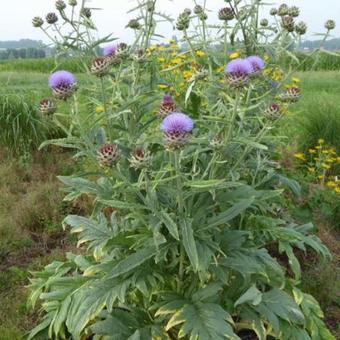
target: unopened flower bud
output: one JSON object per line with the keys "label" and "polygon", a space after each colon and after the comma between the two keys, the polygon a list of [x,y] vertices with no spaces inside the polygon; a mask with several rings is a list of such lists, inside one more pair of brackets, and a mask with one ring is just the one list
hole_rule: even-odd
{"label": "unopened flower bud", "polygon": [[300,13],[300,9],[296,6],[291,6],[293,7],[290,7],[288,11],[288,15],[292,16],[293,17],[298,17]]}
{"label": "unopened flower bud", "polygon": [[336,24],[334,20],[327,20],[325,24],[325,28],[328,30],[333,30],[336,26]]}
{"label": "unopened flower bud", "polygon": [[268,27],[269,23],[270,22],[266,19],[262,19],[260,22],[260,25],[263,27]]}
{"label": "unopened flower bud", "polygon": [[300,89],[296,87],[290,87],[282,92],[279,97],[279,98],[282,102],[286,102],[291,103],[297,102],[300,97],[301,93]]}
{"label": "unopened flower bud", "polygon": [[136,19],[131,19],[128,23],[126,27],[136,30],[139,30],[141,26],[138,20]]}
{"label": "unopened flower bud", "polygon": [[172,96],[170,95],[165,95],[162,100],[161,104],[158,110],[157,115],[160,118],[164,118],[170,114],[174,112],[176,112],[177,108]]}
{"label": "unopened flower bud", "polygon": [[274,120],[279,119],[281,116],[281,107],[277,104],[272,104],[264,111],[264,115],[269,119]]}
{"label": "unopened flower bud", "polygon": [[56,9],[59,11],[63,11],[66,7],[66,3],[62,0],[57,0],[55,4]]}
{"label": "unopened flower bud", "polygon": [[43,26],[44,22],[42,18],[40,17],[34,17],[32,21],[33,26],[35,27],[39,27]]}
{"label": "unopened flower bud", "polygon": [[90,69],[91,74],[95,75],[99,77],[102,77],[108,74],[111,63],[111,62],[110,58],[106,57],[96,57],[92,62]]}
{"label": "unopened flower bud", "polygon": [[97,150],[97,159],[101,167],[111,167],[115,164],[118,159],[120,154],[118,148],[115,144],[105,144]]}
{"label": "unopened flower bud", "polygon": [[189,15],[185,12],[184,12],[179,15],[179,16],[176,23],[176,28],[181,31],[188,29],[190,24],[190,19]]}
{"label": "unopened flower bud", "polygon": [[92,12],[90,8],[84,7],[81,11],[81,15],[85,18],[90,19],[92,15]]}
{"label": "unopened flower bud", "polygon": [[49,12],[46,16],[46,22],[49,24],[55,24],[58,20],[58,18],[56,14],[52,12],[50,14]]}
{"label": "unopened flower bud", "polygon": [[77,6],[77,0],[69,0],[69,5],[73,7]]}
{"label": "unopened flower bud", "polygon": [[307,29],[307,25],[303,22],[302,21],[298,23],[295,28],[296,33],[300,35],[304,35],[306,33]]}
{"label": "unopened flower bud", "polygon": [[131,158],[129,159],[131,166],[132,167],[136,169],[148,168],[149,164],[150,166],[151,159],[151,155],[149,151],[141,147],[138,147],[134,149],[131,154]]}
{"label": "unopened flower bud", "polygon": [[234,13],[233,9],[229,7],[225,7],[225,8],[220,9],[218,15],[219,19],[222,20],[226,21],[233,20],[235,16]]}
{"label": "unopened flower bud", "polygon": [[278,14],[278,12],[277,8],[272,8],[270,11],[270,15],[274,16]]}
{"label": "unopened flower bud", "polygon": [[283,17],[282,18],[282,27],[288,31],[289,32],[293,32],[295,28],[294,18],[290,16],[285,16]]}
{"label": "unopened flower bud", "polygon": [[56,110],[56,106],[53,100],[49,99],[44,99],[40,101],[39,106],[39,111],[44,115],[52,115]]}
{"label": "unopened flower bud", "polygon": [[288,15],[289,11],[289,9],[288,5],[284,4],[283,4],[279,6],[278,11],[278,15],[280,16],[284,16]]}

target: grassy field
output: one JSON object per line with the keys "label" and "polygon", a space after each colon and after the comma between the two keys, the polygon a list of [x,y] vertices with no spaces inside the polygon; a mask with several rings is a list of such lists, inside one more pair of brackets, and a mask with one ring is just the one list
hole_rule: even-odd
{"label": "grassy field", "polygon": [[[28,271],[37,269],[55,258],[62,258],[64,252],[73,248],[75,243],[61,229],[61,221],[66,214],[74,209],[84,209],[82,203],[75,207],[66,206],[62,201],[62,193],[59,192],[60,186],[56,179],[56,175],[67,175],[75,165],[69,161],[69,155],[55,150],[42,153],[36,153],[27,158],[11,159],[4,153],[0,155],[3,160],[0,165],[0,306],[0,340],[15,340],[20,338],[36,321],[39,316],[28,311],[26,307],[27,290],[23,287],[28,283]],[[303,147],[317,139],[327,137],[334,146],[340,148],[339,130],[340,112],[340,72],[317,71],[298,74],[302,82],[302,99],[291,109],[294,113],[284,119],[281,129],[282,134],[287,135],[290,142],[296,141],[297,147]],[[332,230],[332,226],[328,221],[320,220],[317,210],[310,213],[319,227],[319,235],[334,253],[334,262],[325,266],[318,266],[313,261],[306,267],[302,284],[307,292],[313,293],[320,302],[327,313],[327,321],[335,333],[340,316],[339,305],[335,282],[339,282],[340,250],[337,241],[339,230]],[[7,71],[0,73],[1,93],[19,93],[31,102],[37,102],[40,98],[50,95],[46,85],[48,74],[33,72],[26,73]],[[79,82],[88,82],[84,75],[78,75]],[[310,119],[317,119],[318,123],[308,127]]]}

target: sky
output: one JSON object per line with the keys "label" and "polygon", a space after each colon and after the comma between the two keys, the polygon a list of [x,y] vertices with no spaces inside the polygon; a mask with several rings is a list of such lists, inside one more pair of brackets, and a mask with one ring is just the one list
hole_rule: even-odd
{"label": "sky", "polygon": [[[5,5],[1,7],[0,16],[0,40],[16,40],[26,38],[47,41],[41,30],[32,27],[31,20],[34,16],[40,16],[44,17],[48,12],[55,11],[54,4],[56,0],[8,0]],[[127,11],[133,7],[137,2],[136,0],[89,0],[88,7],[102,8],[102,10],[95,11],[93,16],[98,28],[100,36],[111,33],[122,41],[130,42],[132,38],[132,32],[124,28],[129,19],[133,18],[133,14],[127,14]],[[286,0],[285,3],[298,6],[301,10],[301,14],[300,19],[308,23],[308,31],[307,38],[316,38],[313,33],[324,32],[324,22],[328,19],[333,19],[337,21],[338,26],[333,32],[333,36],[340,37],[340,0]],[[158,7],[163,12],[169,14],[174,17],[186,7],[193,7],[193,0],[158,0]],[[210,15],[211,22],[214,22],[218,9],[227,5],[223,0],[207,0],[207,7],[213,11]],[[171,26],[161,26],[161,33],[171,37],[172,33]],[[284,1],[269,0],[264,2],[272,3],[277,6]],[[198,4],[203,1],[197,0]]]}

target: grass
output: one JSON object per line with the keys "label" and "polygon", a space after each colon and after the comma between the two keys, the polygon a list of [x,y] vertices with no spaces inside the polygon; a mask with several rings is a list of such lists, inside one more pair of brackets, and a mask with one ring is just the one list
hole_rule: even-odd
{"label": "grass", "polygon": [[57,63],[54,58],[45,58],[41,59],[24,59],[8,60],[4,60],[0,61],[0,72],[24,72],[49,73],[54,70],[61,69],[66,69],[74,73],[79,73],[84,71],[82,64],[79,59],[69,58],[62,60]]}
{"label": "grass", "polygon": [[339,136],[340,126],[340,71],[335,72],[327,71],[319,71],[317,72],[306,72],[297,75],[302,79],[301,87],[302,89],[302,96],[300,100],[291,110],[295,113],[284,121],[282,128],[283,134],[288,136],[289,140],[293,139],[297,142],[300,149],[304,151],[311,147],[315,146],[319,138],[325,139],[326,143],[338,149],[340,153],[340,140]]}
{"label": "grass", "polygon": [[27,309],[26,304],[28,293],[25,287],[28,283],[29,271],[39,269],[43,265],[54,259],[62,259],[64,253],[70,245],[69,236],[63,232],[60,225],[63,218],[72,208],[65,205],[62,201],[63,196],[60,190],[60,185],[56,177],[57,173],[67,175],[73,172],[74,165],[70,160],[70,155],[51,149],[45,152],[33,154],[30,159],[18,159],[8,158],[6,153],[1,152],[2,161],[0,165],[0,306],[0,340],[19,340],[36,322],[37,316]]}

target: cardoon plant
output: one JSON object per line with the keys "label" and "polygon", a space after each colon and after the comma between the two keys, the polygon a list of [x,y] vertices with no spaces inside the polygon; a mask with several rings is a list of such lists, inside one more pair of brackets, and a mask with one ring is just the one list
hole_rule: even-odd
{"label": "cardoon plant", "polygon": [[[271,25],[276,25],[263,42],[261,28],[258,22],[260,1],[252,1],[250,6],[238,1],[228,1],[233,11],[222,9],[218,15],[223,25],[214,32],[207,24],[205,3],[183,10],[175,24],[183,36],[183,47],[176,40],[164,45],[150,45],[157,36],[157,22],[172,19],[159,11],[155,0],[140,0],[135,10],[134,28],[136,40],[122,52],[104,49],[104,58],[121,55],[118,63],[109,63],[108,72],[97,78],[92,66],[87,73],[98,86],[88,100],[102,107],[86,113],[86,119],[82,119],[76,94],[70,104],[68,136],[64,139],[45,142],[78,150],[76,156],[86,160],[88,171],[60,178],[69,193],[64,200],[71,201],[82,195],[92,197],[93,209],[88,216],[69,215],[62,224],[78,237],[79,254],[67,253],[65,261],[54,262],[31,278],[31,303],[33,307],[40,299],[43,312],[41,323],[31,332],[30,338],[57,339],[197,339],[204,340],[241,339],[242,333],[262,339],[334,339],[324,324],[321,309],[313,297],[300,290],[301,271],[296,249],[315,252],[324,259],[330,258],[329,251],[312,232],[313,224],[298,225],[279,209],[283,191],[289,190],[298,195],[299,185],[281,174],[272,156],[278,141],[274,133],[274,125],[301,94],[296,84],[289,85],[291,74],[283,70],[277,61],[287,50],[285,37],[292,34],[276,21]],[[228,56],[238,34],[243,37],[240,45]],[[281,6],[277,12],[283,16],[289,13],[289,6]],[[91,47],[84,35],[79,38],[81,45]],[[223,53],[214,55],[216,40]],[[79,46],[72,40],[71,46],[77,51]],[[229,21],[235,17],[234,27]],[[53,80],[52,89],[58,85]]]}

